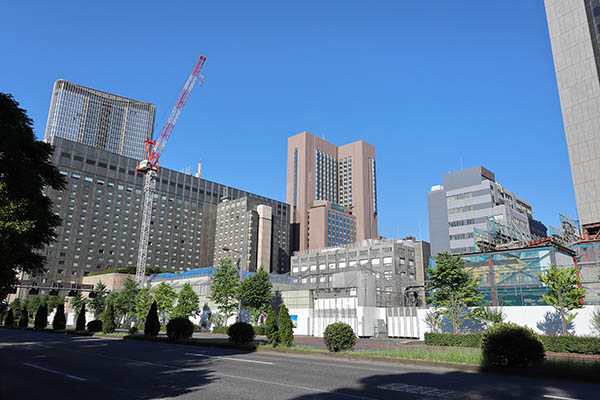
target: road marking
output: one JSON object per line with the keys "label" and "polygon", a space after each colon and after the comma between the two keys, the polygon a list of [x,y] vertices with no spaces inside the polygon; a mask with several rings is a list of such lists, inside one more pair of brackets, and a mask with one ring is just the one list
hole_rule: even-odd
{"label": "road marking", "polygon": [[67,374],[53,370],[42,367],[34,364],[28,363],[22,363],[25,365],[42,370],[48,372],[60,375],[62,375],[71,379],[77,380],[80,381],[87,381],[87,379]]}
{"label": "road marking", "polygon": [[195,356],[197,357],[212,358],[229,360],[245,362],[263,364],[269,365],[273,365],[275,363],[270,362],[260,361],[241,358],[235,357],[231,357],[221,356],[211,355],[199,353],[184,353],[187,355]]}
{"label": "road marking", "polygon": [[425,395],[434,397],[445,398],[459,398],[464,396],[466,394],[450,390],[424,386],[411,385],[400,383],[389,383],[391,384],[381,385],[377,388],[382,389],[400,392],[405,392],[407,393]]}
{"label": "road marking", "polygon": [[558,396],[548,395],[543,395],[544,398],[548,398],[562,400],[579,400],[577,399],[571,398]]}

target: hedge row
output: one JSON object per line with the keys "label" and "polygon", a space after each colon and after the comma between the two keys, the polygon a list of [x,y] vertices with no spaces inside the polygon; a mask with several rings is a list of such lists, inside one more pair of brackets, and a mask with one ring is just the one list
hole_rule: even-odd
{"label": "hedge row", "polygon": [[433,346],[445,346],[468,347],[472,347],[476,348],[481,347],[482,334],[479,333],[475,334],[457,334],[435,333],[425,333],[425,344]]}
{"label": "hedge row", "polygon": [[[580,354],[600,354],[600,338],[592,337],[560,336],[544,336],[540,335],[539,338],[547,352],[577,353]],[[482,334],[456,334],[434,333],[425,333],[425,345],[435,346],[481,347],[481,342]]]}

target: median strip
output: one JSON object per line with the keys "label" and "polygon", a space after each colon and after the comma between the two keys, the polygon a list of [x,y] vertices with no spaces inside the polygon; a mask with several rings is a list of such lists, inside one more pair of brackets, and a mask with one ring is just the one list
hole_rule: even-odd
{"label": "median strip", "polygon": [[217,356],[199,353],[184,353],[187,355],[199,357],[210,358],[221,359],[237,361],[251,363],[264,364],[268,365],[272,365],[275,363],[270,362],[260,361],[241,358],[235,357]]}

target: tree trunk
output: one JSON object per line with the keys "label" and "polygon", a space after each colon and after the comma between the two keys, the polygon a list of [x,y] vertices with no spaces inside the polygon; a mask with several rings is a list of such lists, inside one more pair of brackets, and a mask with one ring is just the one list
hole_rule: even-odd
{"label": "tree trunk", "polygon": [[560,310],[560,314],[561,318],[562,328],[563,336],[568,336],[568,333],[566,321],[564,313],[564,309],[561,308]]}

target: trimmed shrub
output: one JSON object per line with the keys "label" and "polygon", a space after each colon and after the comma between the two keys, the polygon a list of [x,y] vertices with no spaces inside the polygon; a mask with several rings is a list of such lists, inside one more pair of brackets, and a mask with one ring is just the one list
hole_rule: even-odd
{"label": "trimmed shrub", "polygon": [[278,328],[276,323],[275,314],[272,306],[270,305],[268,309],[265,325],[265,334],[267,338],[268,343],[274,346],[277,346],[279,342]]}
{"label": "trimmed shrub", "polygon": [[482,333],[472,334],[462,334],[440,333],[425,333],[425,344],[433,346],[449,346],[470,347],[477,348],[481,347]]}
{"label": "trimmed shrub", "polygon": [[13,310],[11,309],[9,309],[6,318],[4,322],[4,326],[7,327],[13,327],[14,325],[14,317]]}
{"label": "trimmed shrub", "polygon": [[54,330],[64,330],[66,327],[66,322],[64,310],[64,303],[59,303],[57,306],[56,312],[53,319],[52,325]]}
{"label": "trimmed shrub", "polygon": [[108,305],[102,317],[102,333],[110,333],[114,332],[116,328],[115,321],[115,317],[114,306],[111,301]]}
{"label": "trimmed shrub", "polygon": [[293,346],[294,339],[293,332],[293,325],[287,308],[284,303],[280,307],[278,319],[278,330],[279,342],[282,346],[289,347]]}
{"label": "trimmed shrub", "polygon": [[146,319],[144,327],[144,335],[147,336],[153,337],[157,336],[160,330],[160,323],[157,310],[157,306],[156,301],[153,301],[148,313]]}
{"label": "trimmed shrub", "polygon": [[266,330],[264,325],[260,325],[256,326],[253,326],[253,328],[256,336],[257,335],[265,335]]}
{"label": "trimmed shrub", "polygon": [[47,327],[48,321],[48,309],[46,304],[44,303],[39,306],[36,313],[34,323],[34,328],[38,330],[42,330]]}
{"label": "trimmed shrub", "polygon": [[512,323],[504,323],[494,325],[489,328],[483,333],[482,340],[482,352],[484,364],[490,366],[525,367],[544,360],[545,354],[544,347],[538,336],[532,329]]}
{"label": "trimmed shrub", "polygon": [[255,334],[253,327],[250,324],[242,322],[237,322],[230,326],[228,330],[229,340],[233,343],[239,345],[243,345],[251,343],[254,340]]}
{"label": "trimmed shrub", "polygon": [[27,310],[24,307],[21,311],[21,313],[18,325],[21,328],[27,328],[29,323],[29,318]]}
{"label": "trimmed shrub", "polygon": [[87,330],[90,332],[98,332],[102,331],[102,321],[100,320],[93,320],[87,323]]}
{"label": "trimmed shrub", "polygon": [[560,336],[540,336],[540,339],[543,344],[546,351],[553,352],[577,353],[584,354],[600,354],[600,338],[592,337],[561,336]]}
{"label": "trimmed shrub", "polygon": [[86,309],[85,304],[83,304],[77,317],[76,324],[76,329],[77,331],[81,331],[85,330],[86,324],[86,319],[85,315],[86,313]]}
{"label": "trimmed shrub", "polygon": [[166,328],[168,337],[173,340],[177,340],[190,338],[193,334],[194,327],[192,322],[188,318],[182,317],[176,317],[168,321]]}
{"label": "trimmed shrub", "polygon": [[330,352],[338,352],[352,349],[356,343],[356,336],[351,326],[342,322],[337,322],[327,326],[324,333],[324,341],[327,348]]}
{"label": "trimmed shrub", "polygon": [[137,334],[139,330],[136,326],[132,326],[129,330],[129,332],[128,330],[129,335],[135,335]]}
{"label": "trimmed shrub", "polygon": [[214,326],[212,332],[213,333],[223,334],[227,334],[228,332],[228,326]]}

